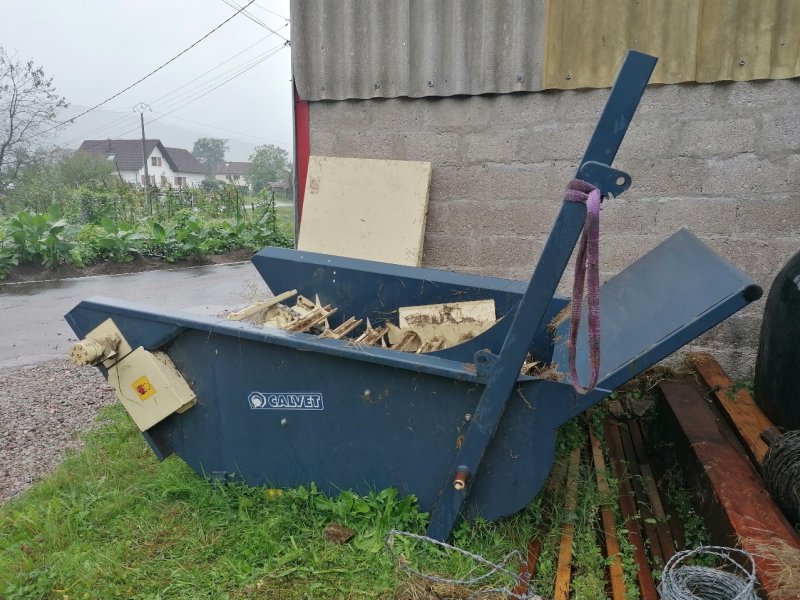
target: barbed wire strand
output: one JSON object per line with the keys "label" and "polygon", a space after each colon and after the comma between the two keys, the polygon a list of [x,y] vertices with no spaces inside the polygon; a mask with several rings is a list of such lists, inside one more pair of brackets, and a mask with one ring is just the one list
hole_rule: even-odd
{"label": "barbed wire strand", "polygon": [[[701,546],[695,549],[679,552],[672,556],[663,569],[661,582],[658,589],[661,600],[758,600],[759,596],[756,591],[757,580],[755,572],[755,565],[751,554],[741,549],[716,546]],[[719,568],[691,565],[684,564],[692,558],[714,557],[721,563]]]}
{"label": "barbed wire strand", "polygon": [[522,560],[522,555],[517,551],[512,551],[497,564],[480,555],[424,535],[392,529],[388,532],[386,540],[387,547],[391,550],[393,537],[403,537],[435,545],[443,549],[457,553],[467,557],[477,564],[488,568],[488,572],[472,577],[467,577],[460,579],[442,577],[423,573],[412,568],[406,562],[401,562],[400,567],[412,575],[419,578],[436,583],[468,587],[476,585],[496,574],[501,573],[509,577],[513,583],[509,586],[478,590],[467,597],[467,600],[490,594],[501,594],[506,597],[518,600],[545,600],[532,591],[524,594],[517,594],[511,590],[518,580],[518,574],[506,567],[512,559]]}

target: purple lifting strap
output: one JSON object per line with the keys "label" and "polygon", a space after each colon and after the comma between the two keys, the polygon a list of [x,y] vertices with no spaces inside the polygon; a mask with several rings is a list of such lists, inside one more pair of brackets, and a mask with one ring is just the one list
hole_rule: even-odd
{"label": "purple lifting strap", "polygon": [[[594,185],[579,179],[573,179],[568,185],[564,195],[564,201],[586,203],[586,218],[577,254],[571,308],[571,319],[569,335],[567,342],[570,382],[578,394],[586,394],[594,389],[599,379],[600,363],[599,250],[599,217],[601,202],[600,191]],[[587,299],[588,309],[588,342],[590,369],[590,379],[586,389],[580,384],[576,368],[576,345],[581,316],[585,281],[588,277]]]}

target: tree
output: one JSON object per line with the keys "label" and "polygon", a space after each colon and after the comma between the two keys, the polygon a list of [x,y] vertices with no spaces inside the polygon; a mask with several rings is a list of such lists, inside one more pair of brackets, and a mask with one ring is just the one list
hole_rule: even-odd
{"label": "tree", "polygon": [[53,203],[60,204],[63,208],[78,188],[85,188],[93,191],[104,192],[112,189],[118,179],[112,162],[105,159],[93,157],[81,152],[66,156],[58,156],[40,149],[20,168],[12,188],[8,190],[4,208],[8,212],[25,209],[44,213]]}
{"label": "tree", "polygon": [[6,189],[9,182],[15,179],[20,167],[33,155],[33,149],[41,140],[44,134],[61,126],[56,119],[58,110],[68,106],[65,98],[57,95],[51,79],[46,77],[42,67],[35,67],[32,61],[22,63],[15,57],[8,55],[4,48],[0,45],[0,190]]}
{"label": "tree", "polygon": [[59,169],[59,180],[64,187],[77,187],[83,185],[107,185],[116,175],[114,162],[109,160],[92,156],[84,152],[76,152],[61,159],[58,165]]}
{"label": "tree", "polygon": [[213,176],[218,166],[225,161],[225,153],[229,150],[228,141],[223,139],[205,137],[199,139],[194,142],[192,153],[205,168],[208,175]]}
{"label": "tree", "polygon": [[287,182],[291,173],[290,164],[288,160],[288,152],[276,145],[269,144],[256,147],[255,152],[249,159],[252,164],[249,173],[249,180],[254,192],[257,193],[274,181]]}

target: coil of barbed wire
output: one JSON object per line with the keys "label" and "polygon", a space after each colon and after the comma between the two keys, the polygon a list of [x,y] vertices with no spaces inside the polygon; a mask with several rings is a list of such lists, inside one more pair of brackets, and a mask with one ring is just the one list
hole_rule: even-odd
{"label": "coil of barbed wire", "polygon": [[800,430],[785,433],[772,442],[765,457],[763,468],[765,482],[770,493],[790,516],[794,518],[800,518]]}
{"label": "coil of barbed wire", "polygon": [[[752,555],[740,549],[717,546],[701,546],[695,549],[676,553],[665,565],[662,575],[662,580],[658,589],[661,600],[757,600],[755,566]],[[686,564],[689,560],[702,557],[712,557],[721,564],[718,568]]]}

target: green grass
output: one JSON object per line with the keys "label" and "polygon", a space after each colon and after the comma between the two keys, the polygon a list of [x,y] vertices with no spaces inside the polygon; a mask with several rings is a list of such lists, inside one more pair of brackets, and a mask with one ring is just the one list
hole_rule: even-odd
{"label": "green grass", "polygon": [[[415,579],[398,567],[402,562],[421,572],[458,579],[481,573],[471,558],[399,536],[385,543],[390,528],[423,534],[429,517],[418,511],[414,498],[399,498],[393,489],[360,496],[347,492],[331,500],[312,486],[283,491],[208,482],[174,456],[159,464],[120,405],[104,409],[99,427],[87,435],[84,448],[74,453],[53,473],[21,497],[0,508],[0,600],[55,598],[62,600],[127,598],[136,599],[199,599],[412,598],[404,592]],[[514,550],[523,553],[533,535],[542,536],[543,546],[532,589],[545,596],[552,595],[561,527],[568,521],[575,525],[573,597],[579,600],[604,599],[606,563],[598,539],[598,494],[593,468],[585,460],[581,469],[577,509],[568,515],[563,509],[563,489],[549,496],[541,494],[519,514],[492,524],[481,520],[457,526],[452,543],[497,563]],[[560,429],[556,454],[566,456],[572,448],[586,443],[584,429],[574,420]],[[350,527],[357,533],[352,541],[341,545],[326,540],[322,530],[331,521]],[[623,558],[631,599],[636,598],[631,546],[623,544]],[[485,587],[506,587],[514,583],[505,575],[480,582]],[[507,568],[515,572],[520,562],[512,560]]]}
{"label": "green grass", "polygon": [[285,235],[294,240],[295,224],[295,213],[294,206],[290,205],[280,205],[276,207],[276,214],[279,222],[279,226]]}
{"label": "green grass", "polygon": [[[390,527],[422,534],[427,520],[411,498],[398,498],[393,489],[360,497],[347,492],[330,500],[311,487],[281,492],[206,482],[176,457],[159,464],[119,405],[104,411],[105,424],[86,436],[86,447],[68,457],[57,470],[22,497],[0,508],[0,599],[219,598],[392,598],[408,578],[396,568],[399,555],[421,571],[457,577],[466,575],[474,566],[469,559],[403,538],[396,538],[390,551],[383,542]],[[514,549],[524,548],[533,530],[535,511],[528,510],[494,525],[482,522],[461,525],[455,533],[455,543],[496,561]],[[343,546],[324,540],[323,527],[331,520],[353,528],[357,537]]]}

